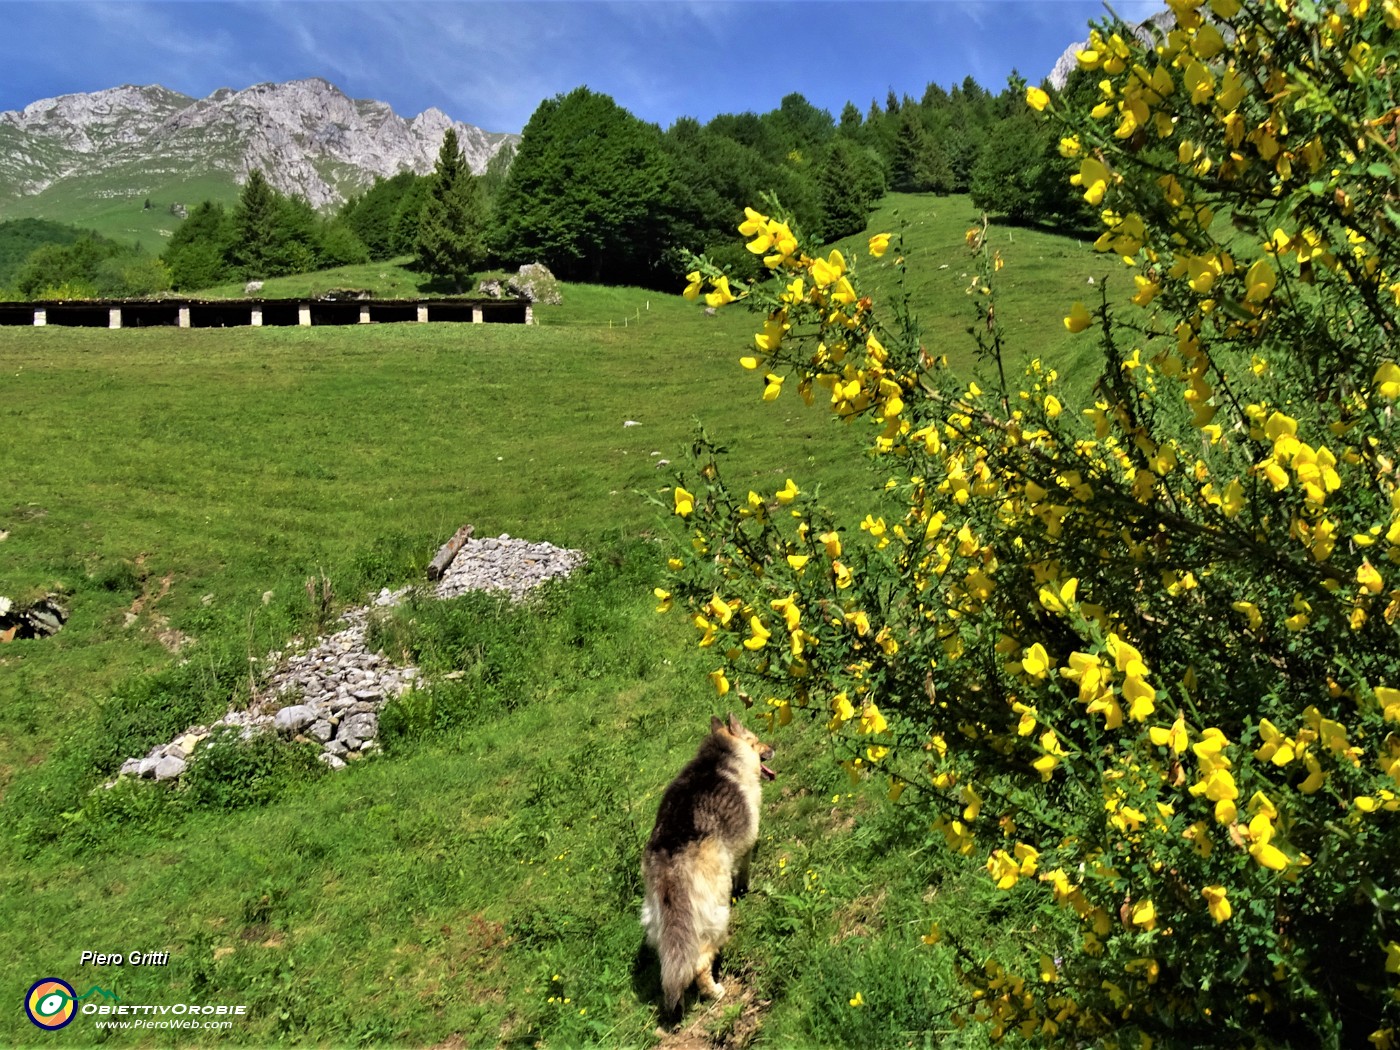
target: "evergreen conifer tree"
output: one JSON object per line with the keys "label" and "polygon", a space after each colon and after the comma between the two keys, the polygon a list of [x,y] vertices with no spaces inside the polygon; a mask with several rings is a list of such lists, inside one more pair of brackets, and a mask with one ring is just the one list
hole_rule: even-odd
{"label": "evergreen conifer tree", "polygon": [[942,148],[925,127],[922,114],[917,106],[905,106],[900,114],[898,130],[895,138],[891,180],[894,189],[901,192],[949,192],[952,185],[952,174]]}
{"label": "evergreen conifer tree", "polygon": [[448,281],[459,291],[470,274],[484,259],[485,206],[477,179],[471,172],[460,146],[455,129],[449,128],[445,134],[420,218],[415,253],[419,265],[425,272]]}
{"label": "evergreen conifer tree", "polygon": [[272,275],[278,253],[276,242],[279,222],[280,196],[271,186],[260,169],[250,172],[232,217],[234,235],[230,253],[232,262],[243,278],[259,279]]}

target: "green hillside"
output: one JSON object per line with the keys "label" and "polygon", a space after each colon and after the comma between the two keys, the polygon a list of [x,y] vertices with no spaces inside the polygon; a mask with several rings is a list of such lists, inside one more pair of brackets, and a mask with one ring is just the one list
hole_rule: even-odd
{"label": "green hillside", "polygon": [[[152,1029],[102,1033],[114,1045],[299,1042],[420,1046],[648,1046],[656,1043],[655,972],[640,952],[638,859],[660,794],[719,707],[704,678],[714,664],[683,622],[653,613],[664,507],[698,420],[733,451],[732,480],[770,494],[792,473],[847,493],[866,485],[862,434],[787,395],[765,404],[754,376],[737,366],[755,321],[736,306],[710,317],[678,295],[568,284],[562,307],[537,309],[538,326],[415,325],[175,330],[0,329],[7,494],[0,502],[4,594],[19,601],[57,591],[73,614],[56,637],[0,645],[0,946],[6,985],[19,991],[48,973],[82,985],[109,982],[125,1002],[242,1003],[250,1009],[228,1032]],[[738,904],[725,966],[733,997],[689,1014],[693,1046],[980,1046],[981,1034],[949,1032],[950,956],[922,941],[931,920],[1007,954],[1039,951],[1007,897],[987,898],[986,880],[952,875],[898,808],[875,806],[884,783],[853,783],[827,760],[824,727],[798,719],[780,732],[753,892]],[[328,578],[336,606],[357,604],[379,587],[417,580],[436,547],[466,521],[482,536],[509,534],[585,549],[590,565],[527,611],[479,598],[408,604],[375,630],[389,654],[412,658],[436,684],[399,705],[382,754],[333,776],[268,752],[202,807],[160,784],[103,792],[121,760],[223,711],[265,653],[331,627],[305,581]],[[871,227],[903,232],[928,341],[971,372],[965,198],[889,197]],[[1070,362],[1061,315],[1104,264],[1075,242],[1037,231],[993,230],[1007,265],[1003,308],[1015,319],[1016,353]],[[297,279],[403,294],[413,275],[381,265]],[[169,966],[99,971],[77,965],[82,950],[170,952]],[[0,1045],[54,1042],[13,1009],[0,1018]],[[894,269],[861,253],[860,266],[887,287]],[[78,1046],[99,1037],[85,1016],[67,1033]],[[168,652],[172,630],[194,644]]]}
{"label": "green hillside", "polygon": [[[230,205],[237,203],[239,188],[231,178],[216,174],[163,181],[160,177],[144,177],[134,182],[118,173],[109,172],[99,176],[67,179],[36,195],[9,200],[0,205],[0,219],[61,217],[63,222],[93,231],[124,244],[136,243],[152,253],[159,254],[180,219],[170,211],[173,204],[189,209],[206,199]],[[141,186],[140,190],[129,189],[132,184]]]}
{"label": "green hillside", "polygon": [[33,251],[46,244],[67,245],[83,236],[83,231],[68,225],[42,219],[22,219],[0,222],[0,289],[11,288],[25,262]]}

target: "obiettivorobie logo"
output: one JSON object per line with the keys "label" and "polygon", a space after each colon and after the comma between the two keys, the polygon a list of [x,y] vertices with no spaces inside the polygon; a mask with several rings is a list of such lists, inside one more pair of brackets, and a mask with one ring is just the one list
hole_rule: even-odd
{"label": "obiettivorobie logo", "polygon": [[39,1028],[50,1031],[61,1029],[73,1021],[77,1014],[77,1005],[79,1001],[95,994],[114,1001],[120,1001],[120,997],[113,992],[94,985],[80,995],[76,993],[72,985],[58,978],[48,977],[35,982],[25,996],[25,1012],[30,1021]]}

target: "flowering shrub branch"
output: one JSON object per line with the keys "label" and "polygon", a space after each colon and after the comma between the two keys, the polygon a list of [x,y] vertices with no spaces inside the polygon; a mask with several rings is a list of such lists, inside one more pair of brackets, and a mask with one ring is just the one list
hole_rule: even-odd
{"label": "flowering shrub branch", "polygon": [[[1081,159],[1074,182],[1104,216],[1097,249],[1122,259],[1124,277],[1063,318],[1068,331],[1099,340],[1104,368],[1087,402],[1072,405],[1055,370],[1037,358],[1009,383],[994,295],[1002,264],[979,227],[969,230],[987,378],[970,382],[925,347],[907,307],[880,310],[862,293],[857,261],[807,245],[774,201],[739,227],[768,276],[740,286],[698,258],[685,294],[717,307],[740,300],[764,318],[742,365],[765,375],[764,400],[795,393],[868,430],[879,485],[859,526],[834,520],[796,477],[774,492],[731,492],[709,440],[697,440],[698,476],[676,487],[673,512],[688,534],[657,597],[682,604],[716,663],[713,686],[759,705],[776,728],[802,710],[827,722],[851,777],[887,777],[891,801],[926,809],[933,839],[983,867],[996,886],[1072,915],[1078,934],[1028,974],[960,948],[960,973],[994,1038],[1013,1032],[1067,1045],[1395,1045],[1400,875],[1400,492],[1396,470],[1400,368],[1392,341],[1400,315],[1400,109],[1393,90],[1400,5],[1358,0],[1323,7],[1303,0],[1174,0],[1175,25],[1149,42],[1114,23],[1096,27],[1078,62],[1101,76],[1099,102],[1088,115],[1068,112],[1038,87],[1026,101],[1063,125],[1062,152]],[[872,237],[868,265],[903,265],[896,236]]]}

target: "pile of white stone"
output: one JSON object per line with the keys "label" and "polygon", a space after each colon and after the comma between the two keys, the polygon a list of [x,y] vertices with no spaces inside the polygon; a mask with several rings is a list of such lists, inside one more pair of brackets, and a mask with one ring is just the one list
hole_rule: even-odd
{"label": "pile of white stone", "polygon": [[[421,681],[417,667],[395,665],[381,653],[370,651],[366,637],[373,612],[400,604],[414,589],[406,587],[395,590],[383,589],[369,604],[350,609],[341,616],[346,626],[332,635],[319,637],[305,651],[270,653],[265,661],[264,680],[244,709],[232,709],[213,724],[193,726],[169,743],[155,747],[143,757],[126,760],[119,775],[168,780],[180,777],[200,745],[220,726],[236,727],[244,739],[268,730],[321,745],[320,760],[335,770],[377,746],[380,708]],[[546,580],[569,575],[585,558],[583,552],[501,536],[497,538],[468,539],[431,592],[436,599],[454,598],[472,590],[504,592],[518,602]]]}

